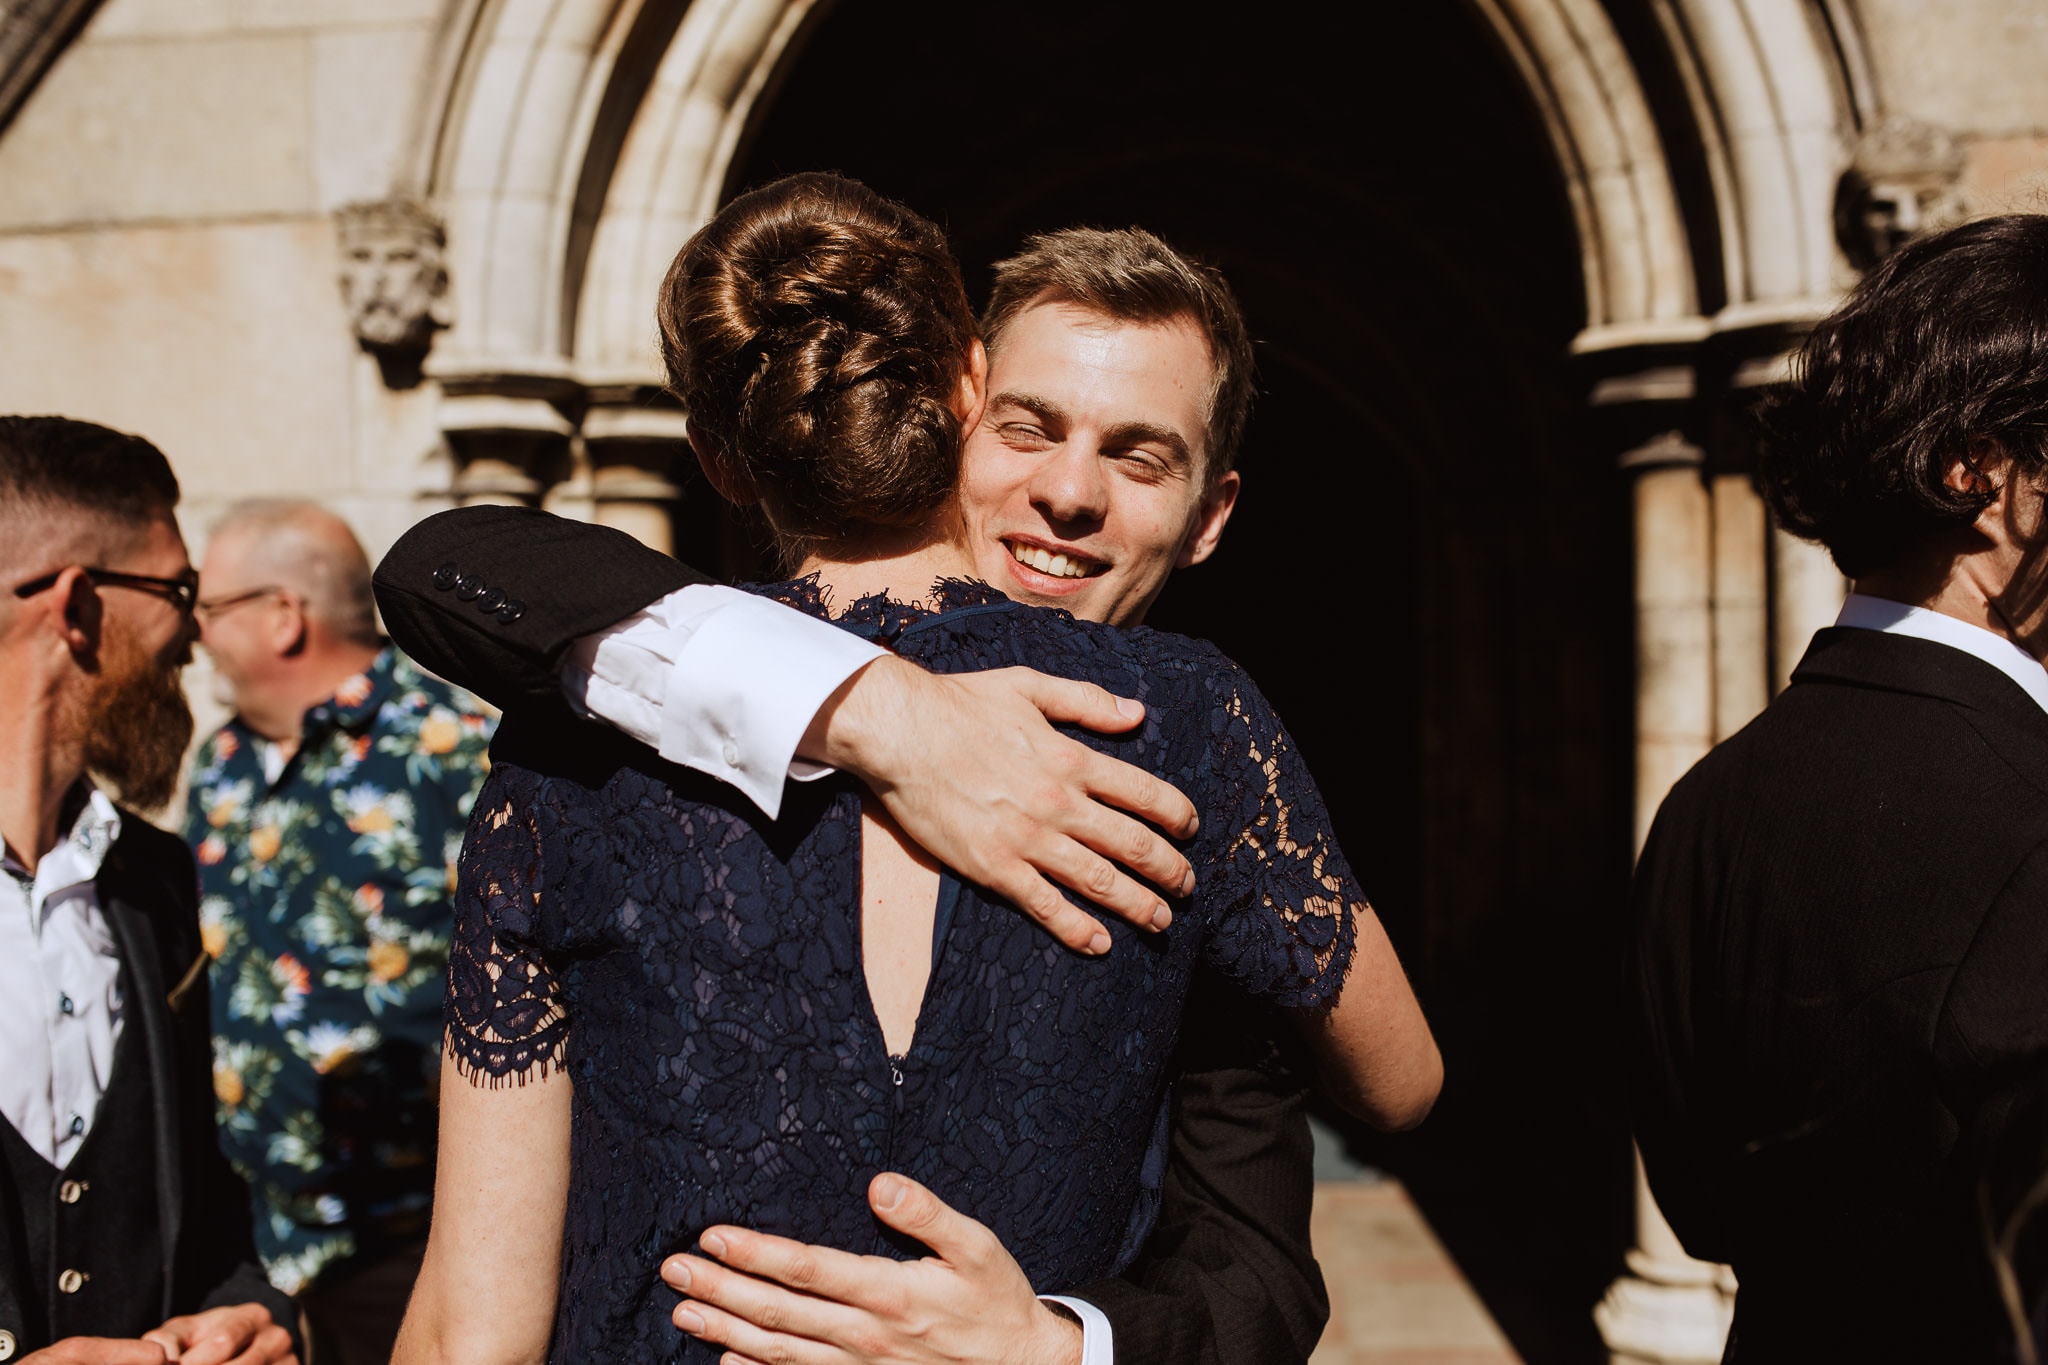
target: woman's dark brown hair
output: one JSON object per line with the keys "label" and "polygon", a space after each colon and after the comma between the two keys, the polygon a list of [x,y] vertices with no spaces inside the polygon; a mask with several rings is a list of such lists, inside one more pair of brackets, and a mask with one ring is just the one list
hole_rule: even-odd
{"label": "woman's dark brown hair", "polygon": [[658,311],[667,380],[694,425],[761,494],[783,554],[794,561],[822,541],[920,524],[942,505],[956,484],[962,431],[954,403],[976,331],[957,264],[937,226],[854,180],[808,172],[781,179],[736,198],[683,246],[664,280]]}

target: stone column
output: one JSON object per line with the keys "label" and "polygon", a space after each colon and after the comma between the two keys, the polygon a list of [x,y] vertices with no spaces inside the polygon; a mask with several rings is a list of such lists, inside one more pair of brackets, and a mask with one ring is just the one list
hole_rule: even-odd
{"label": "stone column", "polygon": [[683,493],[674,478],[678,460],[689,459],[684,414],[672,406],[656,406],[632,401],[595,402],[583,421],[583,439],[589,462],[594,521],[625,531],[663,554],[674,554],[673,513]]}
{"label": "stone column", "polygon": [[[1716,736],[1716,625],[1731,635],[1755,633],[1742,594],[1735,591],[1727,620],[1716,622],[1716,495],[1703,476],[1703,452],[1676,431],[1668,431],[1627,452],[1620,461],[1632,476],[1636,651],[1635,843],[1638,850],[1668,788],[1710,748]],[[1617,1365],[1710,1365],[1721,1358],[1732,1310],[1722,1269],[1686,1256],[1648,1190],[1637,1161],[1636,1245],[1626,1256],[1627,1272],[1613,1283],[1595,1310],[1596,1323]],[[1733,545],[1748,534],[1739,499],[1728,494],[1727,536]],[[1730,568],[1730,590],[1748,586],[1758,600],[1761,588]]]}
{"label": "stone column", "polygon": [[1713,474],[1709,484],[1712,508],[1713,562],[1712,573],[1714,738],[1717,743],[1743,727],[1764,708],[1771,694],[1771,649],[1770,544],[1772,533],[1766,508],[1745,472],[1725,472]]}
{"label": "stone column", "polygon": [[444,376],[437,420],[456,462],[453,494],[460,505],[495,504],[538,505],[543,493],[566,472],[569,442],[575,428],[561,407],[577,398],[576,386],[546,377],[526,375]]}

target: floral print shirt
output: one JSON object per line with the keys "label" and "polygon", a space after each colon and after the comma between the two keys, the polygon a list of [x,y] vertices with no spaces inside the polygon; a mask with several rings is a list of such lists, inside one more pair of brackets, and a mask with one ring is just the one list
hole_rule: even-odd
{"label": "floral print shirt", "polygon": [[301,744],[273,781],[266,776],[263,740],[234,720],[201,746],[190,785],[187,830],[202,874],[202,938],[213,959],[214,1073],[222,1147],[252,1189],[258,1248],[276,1285],[295,1293],[338,1262],[375,1256],[426,1231],[434,1171],[436,1074],[440,1052],[454,865],[472,802],[485,774],[492,722],[475,699],[429,677],[388,646],[365,673],[351,677],[305,717]]}

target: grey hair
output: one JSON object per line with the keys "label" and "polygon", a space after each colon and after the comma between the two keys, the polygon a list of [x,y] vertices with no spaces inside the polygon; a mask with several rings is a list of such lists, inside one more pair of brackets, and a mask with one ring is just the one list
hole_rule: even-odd
{"label": "grey hair", "polygon": [[379,643],[369,561],[359,541],[343,520],[315,502],[285,499],[259,499],[235,503],[213,524],[213,538],[231,535],[246,542],[246,570],[264,584],[288,589],[303,598],[308,614],[339,637],[353,643]]}

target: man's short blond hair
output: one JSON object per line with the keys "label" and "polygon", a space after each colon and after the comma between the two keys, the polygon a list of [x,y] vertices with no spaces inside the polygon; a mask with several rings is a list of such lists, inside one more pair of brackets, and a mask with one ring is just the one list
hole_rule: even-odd
{"label": "man's short blond hair", "polygon": [[1154,234],[1135,227],[1123,229],[1072,228],[1028,237],[1021,252],[994,265],[994,284],[981,320],[982,337],[992,356],[1000,350],[1004,330],[1023,312],[1042,303],[1068,303],[1122,323],[1161,324],[1185,319],[1202,335],[1212,360],[1205,476],[1211,483],[1233,466],[1248,418],[1255,387],[1255,359],[1242,312],[1227,282],[1217,268],[1182,254]]}

